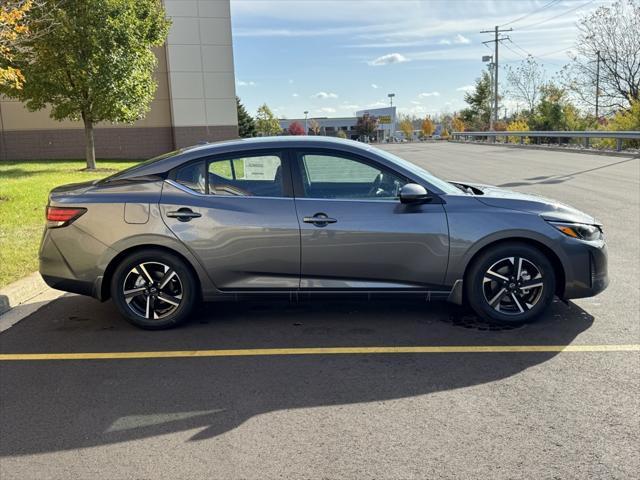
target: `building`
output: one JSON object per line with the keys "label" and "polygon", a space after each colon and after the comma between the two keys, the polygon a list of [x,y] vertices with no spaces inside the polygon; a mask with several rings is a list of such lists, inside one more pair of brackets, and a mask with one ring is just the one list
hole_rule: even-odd
{"label": "building", "polygon": [[[347,137],[347,138],[358,139],[358,134],[356,130],[357,117],[336,117],[332,118],[326,117],[315,117],[306,119],[308,134],[313,134],[310,123],[313,119],[319,124],[320,128],[319,135],[336,136],[338,131],[344,131]],[[297,122],[304,127],[305,123],[305,118],[299,119],[279,119],[280,126],[283,130],[287,130],[292,123]]]}
{"label": "building", "polygon": [[304,126],[306,121],[308,134],[313,134],[310,129],[310,124],[311,120],[315,120],[320,126],[320,135],[335,136],[341,130],[346,133],[347,138],[358,139],[359,135],[356,129],[358,118],[364,115],[375,116],[378,120],[378,124],[379,128],[373,136],[380,140],[388,139],[394,130],[396,121],[396,107],[380,108],[357,111],[355,116],[351,117],[321,117],[290,119],[279,119],[280,126],[283,130],[287,130],[292,123],[297,122]]}
{"label": "building", "polygon": [[[229,0],[164,0],[167,14],[173,20],[166,45],[157,50],[158,64],[156,75],[158,89],[146,117],[132,125],[112,124],[97,124],[95,131],[96,157],[101,158],[148,158],[181,147],[204,141],[212,141],[237,137],[237,114],[235,96],[235,82]],[[48,111],[29,112],[20,102],[0,97],[0,160],[71,158],[84,158],[84,135],[81,122],[55,121],[49,117]]]}

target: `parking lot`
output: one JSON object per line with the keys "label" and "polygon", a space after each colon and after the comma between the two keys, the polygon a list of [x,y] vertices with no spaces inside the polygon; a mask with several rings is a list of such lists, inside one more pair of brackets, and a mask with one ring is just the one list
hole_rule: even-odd
{"label": "parking lot", "polygon": [[[176,330],[152,332],[135,329],[120,318],[111,304],[73,295],[64,295],[0,335],[0,354],[52,354],[60,357],[0,357],[0,479],[138,478],[461,478],[636,478],[640,464],[640,159],[477,145],[432,143],[391,145],[384,147],[446,179],[487,183],[554,198],[592,214],[604,222],[609,249],[610,286],[601,296],[564,303],[557,301],[539,322],[514,329],[491,328],[466,310],[443,302],[402,301],[210,304],[203,306],[190,323]],[[376,353],[368,347],[389,347]],[[325,347],[343,350],[311,350]]]}

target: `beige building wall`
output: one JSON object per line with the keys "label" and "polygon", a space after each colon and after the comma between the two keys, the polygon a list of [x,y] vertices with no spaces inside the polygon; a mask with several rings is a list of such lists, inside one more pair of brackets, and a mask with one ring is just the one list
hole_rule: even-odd
{"label": "beige building wall", "polygon": [[[146,116],[132,125],[104,123],[98,124],[95,131],[97,158],[148,158],[181,147],[200,142],[237,137],[237,119],[229,0],[165,0],[165,6],[172,23],[167,44],[155,50],[158,61],[155,76],[158,86],[155,97]],[[48,109],[30,113],[19,101],[0,97],[0,160],[51,158],[84,158],[84,136],[81,123],[67,120],[60,122],[50,118]]]}

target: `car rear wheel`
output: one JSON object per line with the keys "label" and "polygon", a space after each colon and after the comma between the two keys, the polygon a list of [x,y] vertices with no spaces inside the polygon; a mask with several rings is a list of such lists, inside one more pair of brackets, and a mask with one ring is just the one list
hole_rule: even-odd
{"label": "car rear wheel", "polygon": [[540,315],[552,302],[555,290],[555,273],[549,260],[541,251],[529,245],[514,242],[497,245],[481,253],[472,265],[465,280],[467,298],[474,311],[483,318],[495,322],[516,324],[531,321]]}
{"label": "car rear wheel", "polygon": [[163,251],[150,249],[137,252],[125,258],[117,267],[112,278],[111,287],[112,298],[119,311],[130,323],[145,329],[164,329],[173,327],[187,320],[196,305],[196,282],[192,272],[179,257]]}

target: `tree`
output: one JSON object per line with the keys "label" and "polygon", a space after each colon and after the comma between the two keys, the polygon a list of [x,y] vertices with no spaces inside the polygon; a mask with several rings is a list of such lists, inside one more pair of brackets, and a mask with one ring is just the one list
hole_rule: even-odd
{"label": "tree", "polygon": [[404,135],[407,140],[412,140],[413,134],[413,124],[410,118],[405,118],[400,121],[399,125],[399,129],[403,132]]}
{"label": "tree", "polygon": [[511,66],[507,65],[506,69],[508,86],[507,90],[507,94],[517,100],[525,103],[529,112],[533,112],[540,97],[540,90],[545,82],[545,73],[543,67],[537,63],[530,54],[526,59],[521,62],[515,69]]}
{"label": "tree", "polygon": [[[603,129],[617,131],[640,131],[640,101],[632,100],[629,108],[618,112],[603,126]],[[624,145],[628,148],[640,148],[640,140],[624,140]],[[601,139],[600,145],[610,148],[615,148],[615,139]]]}
{"label": "tree", "polygon": [[287,130],[288,134],[291,135],[307,135],[303,126],[300,122],[294,121],[289,126]]}
{"label": "tree", "polygon": [[32,5],[32,0],[4,0],[0,7],[0,85],[10,86],[16,89],[21,89],[25,78],[19,69],[12,65],[14,58],[20,47],[29,35],[29,27],[27,21],[27,14]]}
{"label": "tree", "polygon": [[256,127],[257,131],[260,136],[271,136],[278,135],[282,130],[277,119],[269,107],[265,103],[258,108],[256,116]]}
{"label": "tree", "polygon": [[456,116],[455,115],[452,119],[452,128],[454,132],[464,132],[465,130],[465,122],[460,117]]}
{"label": "tree", "polygon": [[345,139],[347,138],[347,135],[345,131],[341,129],[339,129],[336,135],[338,138]]}
{"label": "tree", "polygon": [[367,137],[371,136],[377,129],[378,121],[377,117],[366,114],[357,118],[356,130],[359,135]]}
{"label": "tree", "polygon": [[[153,99],[157,85],[153,76],[157,60],[151,48],[164,44],[170,24],[159,0],[66,0],[57,3],[47,2],[32,5],[29,16],[34,19],[33,35],[25,45],[25,49],[16,53],[13,62],[23,73],[25,81],[22,89],[11,85],[0,86],[1,92],[24,102],[30,111],[40,110],[46,106],[51,106],[51,117],[57,120],[83,120],[86,144],[87,169],[96,169],[93,126],[101,121],[131,123],[143,117]],[[49,30],[39,20],[49,16],[54,25]]]}
{"label": "tree", "polygon": [[241,102],[239,97],[236,96],[237,107],[238,125],[238,133],[241,138],[246,138],[255,137],[257,133],[256,126],[254,119],[249,114],[246,110],[244,106]]}
{"label": "tree", "polygon": [[424,136],[428,137],[432,136],[434,131],[435,131],[435,126],[433,122],[430,118],[426,117],[422,122],[421,127],[421,131]]}
{"label": "tree", "polygon": [[541,99],[530,122],[530,126],[535,130],[559,131],[567,129],[565,114],[565,109],[569,103],[566,96],[566,90],[550,82],[541,87]]}
{"label": "tree", "polygon": [[483,71],[480,78],[478,78],[473,91],[465,93],[464,101],[470,106],[461,111],[461,115],[466,124],[470,125],[473,130],[483,130],[488,128],[490,122],[492,101],[493,101],[491,85],[491,78],[488,72]]}
{"label": "tree", "polygon": [[598,58],[600,59],[599,80],[599,103],[603,111],[607,112],[628,107],[631,101],[640,100],[640,4],[633,0],[619,0],[612,5],[604,5],[582,18],[578,24],[579,33],[571,64],[564,69],[563,76],[565,84],[578,98],[583,105],[595,107],[596,91],[596,83],[598,72]]}
{"label": "tree", "polygon": [[319,135],[321,128],[320,124],[319,123],[316,119],[312,119],[308,122],[309,130],[315,135]]}

